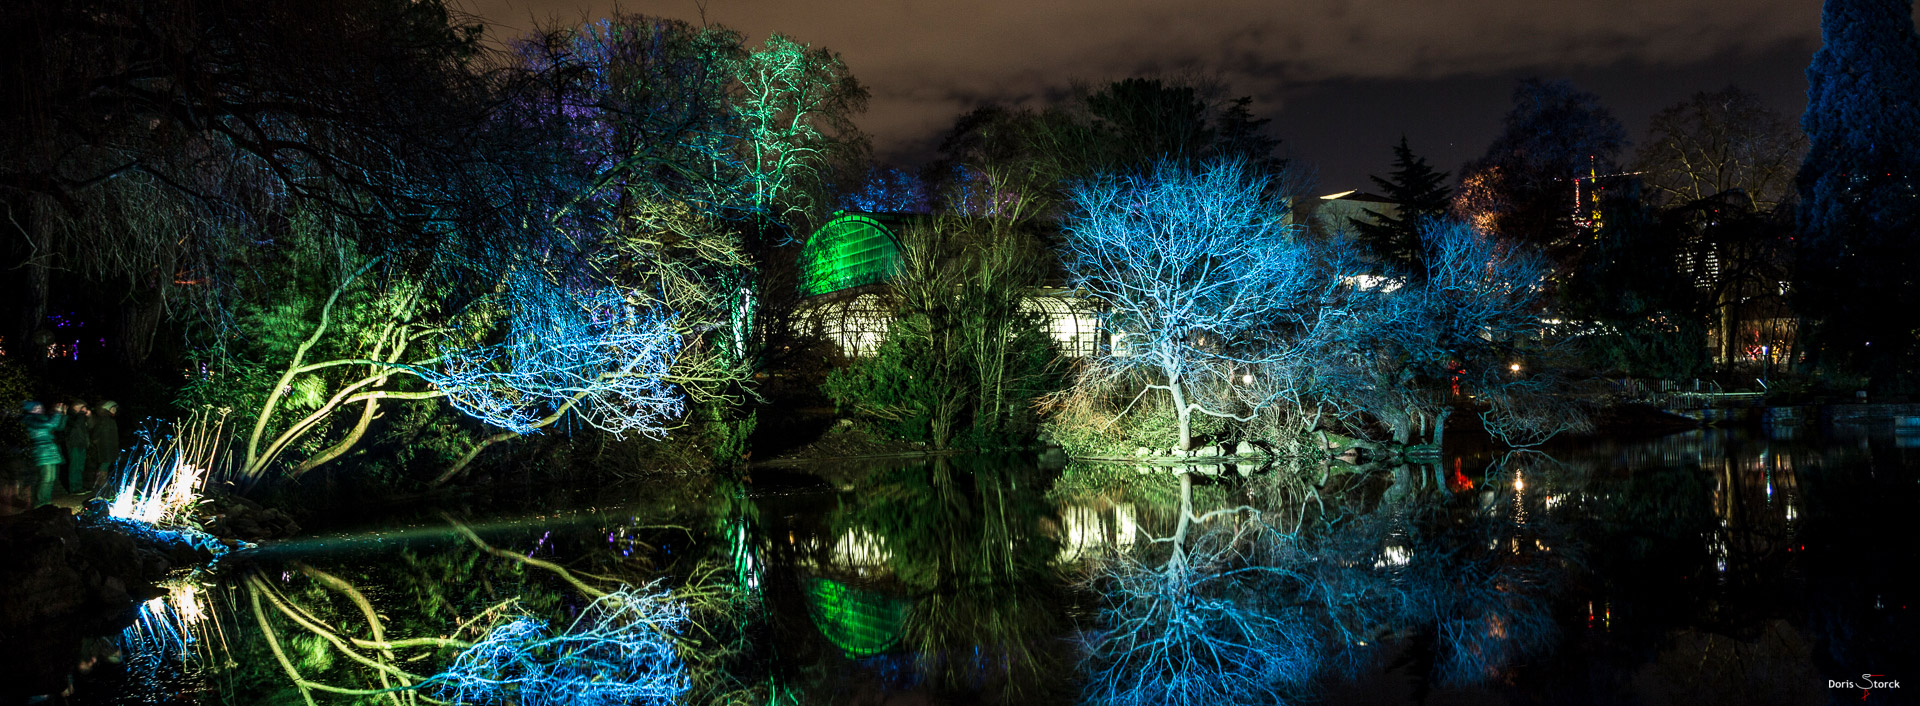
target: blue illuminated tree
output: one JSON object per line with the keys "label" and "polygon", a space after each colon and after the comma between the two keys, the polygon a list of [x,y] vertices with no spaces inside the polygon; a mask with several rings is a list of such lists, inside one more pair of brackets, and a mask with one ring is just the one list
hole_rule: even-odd
{"label": "blue illuminated tree", "polygon": [[1501,240],[1459,221],[1434,221],[1419,232],[1424,276],[1384,280],[1357,291],[1350,301],[1350,316],[1342,317],[1319,353],[1320,367],[1337,408],[1366,415],[1387,425],[1397,443],[1413,443],[1417,427],[1431,427],[1436,445],[1453,404],[1473,396],[1494,402],[1504,415],[1509,401],[1536,410],[1538,397],[1520,393],[1552,389],[1550,372],[1537,365],[1550,266],[1534,247]]}
{"label": "blue illuminated tree", "polygon": [[926,213],[930,210],[926,184],[919,177],[896,168],[880,166],[876,164],[869,167],[858,184],[846,186],[838,196],[838,205],[845,210],[881,213]]}
{"label": "blue illuminated tree", "polygon": [[1332,244],[1308,244],[1301,229],[1283,224],[1284,208],[1266,198],[1267,178],[1250,173],[1242,162],[1229,159],[1195,171],[1164,163],[1146,176],[1112,176],[1095,179],[1072,190],[1073,214],[1065,223],[1064,264],[1073,285],[1082,289],[1106,311],[1102,325],[1112,342],[1091,360],[1081,384],[1088,385],[1143,373],[1149,389],[1165,391],[1171,397],[1182,449],[1192,447],[1194,414],[1246,420],[1283,397],[1276,389],[1249,396],[1235,384],[1299,357],[1305,340],[1327,319],[1327,306],[1343,283],[1336,273],[1347,264]]}
{"label": "blue illuminated tree", "polygon": [[1888,305],[1920,297],[1913,270],[1920,261],[1920,241],[1913,237],[1920,224],[1920,108],[1920,36],[1916,35],[1909,0],[1828,0],[1821,16],[1824,45],[1808,68],[1809,104],[1801,122],[1809,140],[1809,151],[1799,174],[1798,304],[1809,319],[1814,357],[1869,373],[1875,386],[1890,385],[1911,356],[1920,317],[1912,306]]}
{"label": "blue illuminated tree", "polygon": [[[291,351],[278,378],[259,402],[240,462],[240,476],[256,479],[276,467],[282,454],[322,438],[328,445],[284,471],[292,479],[342,455],[359,443],[385,403],[446,398],[455,409],[506,431],[479,442],[436,480],[443,483],[489,445],[544,428],[572,414],[587,424],[619,435],[630,431],[657,437],[683,412],[684,390],[673,378],[685,341],[675,313],[630,290],[587,281],[566,287],[543,273],[519,271],[503,277],[502,294],[477,300],[460,313],[433,311],[427,285],[403,277],[367,300],[358,283],[376,263],[370,262],[338,285],[317,314],[317,320]],[[343,412],[358,413],[344,434],[332,433],[331,419]]]}
{"label": "blue illuminated tree", "polygon": [[534,433],[572,410],[585,423],[617,435],[633,431],[656,438],[665,434],[665,423],[683,412],[683,397],[668,378],[682,343],[671,313],[638,307],[617,289],[605,288],[573,294],[535,274],[515,276],[507,305],[510,321],[505,340],[497,344],[447,351],[442,365],[415,371],[442,392],[456,409],[487,423],[517,434]]}

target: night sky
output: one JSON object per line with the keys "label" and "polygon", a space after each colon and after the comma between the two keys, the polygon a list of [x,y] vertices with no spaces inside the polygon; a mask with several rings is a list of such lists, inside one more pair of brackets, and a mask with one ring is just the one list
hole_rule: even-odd
{"label": "night sky", "polygon": [[[1651,114],[1702,90],[1741,85],[1796,121],[1805,103],[1805,67],[1819,44],[1819,0],[1218,0],[1211,2],[1150,2],[1146,0],[1013,0],[860,2],[816,0],[624,0],[622,11],[684,19],[722,24],[746,33],[755,43],[774,31],[839,52],[873,96],[868,112],[857,122],[873,136],[878,157],[899,166],[923,162],[956,115],[985,100],[1040,105],[1063,94],[1074,81],[1097,83],[1137,74],[1214,75],[1226,81],[1233,95],[1251,95],[1290,155],[1317,167],[1322,193],[1367,186],[1366,175],[1387,172],[1391,145],[1403,134],[1439,168],[1451,170],[1481,153],[1497,132],[1516,79],[1532,75],[1568,79],[1600,96],[1638,141]],[[459,0],[467,10],[487,19],[494,35],[514,35],[539,23],[605,16],[616,4],[611,0]]]}

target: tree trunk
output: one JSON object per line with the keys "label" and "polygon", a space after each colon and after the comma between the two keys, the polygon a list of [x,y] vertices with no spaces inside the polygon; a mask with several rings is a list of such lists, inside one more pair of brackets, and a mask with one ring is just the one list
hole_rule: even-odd
{"label": "tree trunk", "polygon": [[1443,449],[1445,426],[1447,419],[1452,415],[1452,410],[1449,406],[1441,410],[1435,417],[1433,426],[1432,441],[1433,445],[1437,451]]}
{"label": "tree trunk", "polygon": [[1172,379],[1169,388],[1172,396],[1178,422],[1179,438],[1179,448],[1183,451],[1188,451],[1192,449],[1192,434],[1190,410],[1188,407],[1181,383],[1176,379]]}
{"label": "tree trunk", "polygon": [[1192,483],[1191,474],[1182,471],[1179,475],[1180,481],[1180,505],[1178,522],[1172,540],[1172,553],[1165,568],[1170,576],[1176,575],[1186,569],[1185,543],[1189,527],[1194,516],[1192,500]]}
{"label": "tree trunk", "polygon": [[119,325],[111,345],[117,349],[117,358],[129,368],[136,368],[145,364],[153,351],[154,341],[164,313],[164,283],[146,286],[136,281],[131,285],[119,308]]}
{"label": "tree trunk", "polygon": [[46,342],[40,335],[46,324],[50,293],[51,250],[53,221],[51,210],[55,207],[50,197],[29,197],[30,211],[24,236],[27,242],[28,260],[19,268],[25,270],[24,294],[26,298],[19,308],[19,338],[9,341],[17,347],[18,352],[8,351],[17,360],[21,360],[32,370],[44,369],[48,357],[45,348]]}

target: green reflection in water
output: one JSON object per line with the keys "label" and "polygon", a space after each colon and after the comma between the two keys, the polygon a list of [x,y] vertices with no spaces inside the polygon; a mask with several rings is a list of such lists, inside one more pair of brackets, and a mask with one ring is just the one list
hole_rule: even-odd
{"label": "green reflection in water", "polygon": [[908,605],[906,601],[845,585],[833,580],[816,578],[808,582],[806,594],[814,622],[823,635],[850,657],[863,657],[877,655],[892,649],[900,643],[904,618]]}

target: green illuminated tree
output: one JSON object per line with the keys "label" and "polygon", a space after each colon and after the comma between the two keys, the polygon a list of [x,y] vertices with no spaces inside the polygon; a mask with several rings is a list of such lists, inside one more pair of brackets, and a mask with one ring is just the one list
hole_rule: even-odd
{"label": "green illuminated tree", "polygon": [[818,221],[827,209],[824,179],[834,160],[862,156],[867,140],[852,123],[852,117],[864,110],[868,95],[837,54],[808,46],[778,33],[769,36],[763,46],[749,50],[735,68],[734,108],[744,125],[742,145],[751,175],[752,208],[792,227],[804,227]]}

